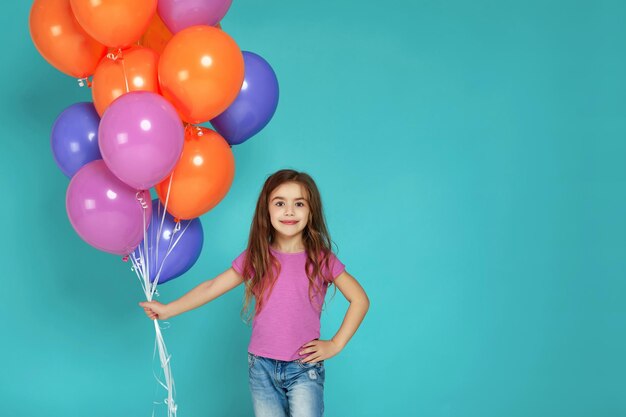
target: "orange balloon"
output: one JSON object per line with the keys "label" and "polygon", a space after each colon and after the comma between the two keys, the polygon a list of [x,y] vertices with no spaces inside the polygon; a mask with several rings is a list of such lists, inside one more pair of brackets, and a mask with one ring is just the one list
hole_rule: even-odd
{"label": "orange balloon", "polygon": [[243,55],[234,40],[223,31],[214,27],[201,25],[187,28],[174,35],[165,48],[159,60],[159,80],[162,93],[176,108],[184,121],[195,124],[207,121],[222,113],[236,98],[241,88],[244,77]]}
{"label": "orange balloon", "polygon": [[151,48],[159,54],[162,53],[166,45],[173,36],[157,13],[155,13],[147,29],[139,41],[139,45]]}
{"label": "orange balloon", "polygon": [[102,60],[96,69],[92,83],[92,95],[94,104],[98,113],[101,117],[111,102],[123,94],[132,91],[149,91],[159,94],[157,70],[158,62],[158,54],[149,48],[133,47],[122,51],[118,56],[112,53]]}
{"label": "orange balloon", "polygon": [[106,47],[90,37],[78,23],[73,15],[70,5],[70,0],[35,0],[31,9],[29,20],[31,38],[40,54],[54,67],[65,74],[78,78],[84,78],[94,73],[96,66],[106,52]]}
{"label": "orange balloon", "polygon": [[146,30],[153,16],[156,12],[157,0],[70,0],[72,9],[77,20],[89,35],[103,44],[113,48],[123,48],[136,42]]}
{"label": "orange balloon", "polygon": [[[169,30],[160,17],[158,13],[155,13],[147,29],[138,42],[138,45],[147,47],[152,49],[160,55],[169,41],[173,36],[172,32]],[[214,27],[222,30],[222,25],[218,22]]]}
{"label": "orange balloon", "polygon": [[185,130],[185,141],[181,157],[172,174],[155,187],[160,200],[164,204],[167,197],[171,179],[171,186],[166,210],[175,217],[181,219],[193,219],[205,213],[217,205],[227,193],[234,179],[235,163],[231,149],[225,139],[216,132],[206,128],[194,126],[187,126]]}

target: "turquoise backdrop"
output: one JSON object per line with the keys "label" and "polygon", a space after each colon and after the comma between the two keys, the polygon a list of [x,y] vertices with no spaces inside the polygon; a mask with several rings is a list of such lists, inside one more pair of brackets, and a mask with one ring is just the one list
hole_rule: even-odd
{"label": "turquoise backdrop", "polygon": [[[233,148],[238,170],[230,192],[219,206],[202,217],[206,241],[200,260],[188,274],[160,288],[160,300],[169,301],[227,268],[244,247],[255,201],[265,176],[287,166],[311,173],[321,189],[330,230],[340,258],[369,294],[372,306],[360,330],[342,353],[327,362],[326,407],[328,417],[401,416],[454,417],[626,417],[626,101],[626,4],[622,1],[373,1],[235,1],[222,26],[244,49],[260,54],[274,66],[282,90],[278,110],[271,124],[251,141]],[[84,243],[71,228],[65,212],[66,179],[53,162],[48,135],[56,116],[71,103],[90,100],[90,91],[48,65],[35,50],[28,33],[29,0],[3,4],[2,27],[0,191],[2,224],[0,286],[0,416],[150,417],[154,402],[165,398],[153,376],[159,361],[153,359],[154,329],[137,304],[143,298],[140,286],[127,264]],[[250,330],[240,319],[242,287],[206,306],[174,319],[164,334],[171,352],[180,417],[253,415],[247,387],[246,351]],[[348,304],[338,291],[323,314],[322,334],[329,339],[339,327]],[[156,415],[166,415],[164,406],[156,406]]]}

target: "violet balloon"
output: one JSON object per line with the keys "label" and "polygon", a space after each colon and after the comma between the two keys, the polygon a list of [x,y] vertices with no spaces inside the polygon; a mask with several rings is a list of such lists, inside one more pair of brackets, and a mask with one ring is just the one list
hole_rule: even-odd
{"label": "violet balloon", "polygon": [[98,144],[98,129],[100,118],[92,102],[80,102],[67,107],[57,118],[53,125],[51,133],[51,147],[55,161],[63,173],[70,178],[83,166],[89,162],[102,158],[100,152]]}
{"label": "violet balloon", "polygon": [[68,187],[66,197],[66,208],[69,219],[73,227],[82,239],[91,245],[103,251],[120,255],[127,255],[141,242],[144,236],[144,209],[140,200],[148,202],[145,206],[146,227],[150,221],[152,210],[149,200],[151,195],[146,191],[140,191],[133,189],[121,181],[110,171],[102,160],[96,160],[85,165],[74,175]]}
{"label": "violet balloon", "polygon": [[[134,251],[135,258],[140,259],[140,252],[144,253],[143,258],[148,259],[150,283],[154,281],[158,274],[158,284],[162,284],[180,276],[186,272],[195,264],[201,252],[204,238],[202,226],[199,218],[180,221],[180,229],[174,233],[176,223],[173,216],[166,212],[158,199],[153,199],[152,204],[152,218],[147,233],[147,247],[148,257],[145,256],[146,242],[141,243]],[[165,212],[165,217],[161,226],[161,221]]]}
{"label": "violet balloon", "polygon": [[123,95],[114,101],[104,113],[99,128],[99,141],[101,154],[109,169],[122,181],[136,189],[148,189],[167,177],[178,161],[182,152],[184,137],[183,125],[174,107],[160,95],[145,91],[135,91]]}
{"label": "violet balloon", "polygon": [[226,110],[211,121],[212,126],[232,145],[240,144],[256,134],[266,126],[273,116],[278,105],[279,93],[278,81],[272,67],[260,56],[251,52],[244,51],[244,79],[242,87],[236,99]]}
{"label": "violet balloon", "polygon": [[232,0],[159,0],[157,7],[158,14],[171,32],[175,34],[186,28],[197,25],[203,25],[214,26],[224,17],[231,5]]}

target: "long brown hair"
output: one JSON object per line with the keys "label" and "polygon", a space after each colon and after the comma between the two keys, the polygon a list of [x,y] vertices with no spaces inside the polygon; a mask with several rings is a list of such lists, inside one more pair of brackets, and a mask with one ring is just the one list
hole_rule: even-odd
{"label": "long brown hair", "polygon": [[309,204],[310,212],[306,227],[303,231],[303,242],[307,257],[305,267],[306,273],[309,280],[309,297],[312,302],[316,294],[320,294],[323,286],[328,287],[331,283],[332,279],[330,267],[331,241],[323,211],[320,193],[313,179],[307,173],[286,169],[278,171],[267,178],[260,193],[251,225],[246,255],[243,270],[243,274],[245,285],[245,297],[242,315],[248,322],[250,318],[250,304],[253,298],[255,302],[254,315],[260,312],[264,305],[264,295],[270,293],[280,272],[280,265],[270,248],[275,239],[275,231],[271,224],[269,209],[269,197],[276,188],[287,182],[294,182],[299,184],[307,191],[305,198]]}

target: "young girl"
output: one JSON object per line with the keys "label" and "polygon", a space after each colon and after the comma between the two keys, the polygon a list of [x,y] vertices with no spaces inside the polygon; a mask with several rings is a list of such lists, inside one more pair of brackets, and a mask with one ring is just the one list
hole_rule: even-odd
{"label": "young girl", "polygon": [[[245,283],[244,313],[250,313],[250,303],[254,300],[252,335],[248,350],[249,382],[255,415],[259,417],[296,417],[322,416],[324,411],[323,394],[325,375],[324,360],[335,356],[343,349],[359,327],[369,307],[368,297],[355,278],[345,271],[345,267],[332,252],[330,237],[325,223],[319,191],[315,183],[309,175],[291,170],[280,170],[266,180],[258,200],[251,227],[247,249],[232,262],[232,267],[211,280],[202,283],[177,300],[165,305],[155,301],[140,303],[149,318],[164,320],[200,306],[222,295],[240,284]],[[350,303],[342,324],[331,340],[320,340],[320,315],[327,289],[331,284],[335,285]]]}

